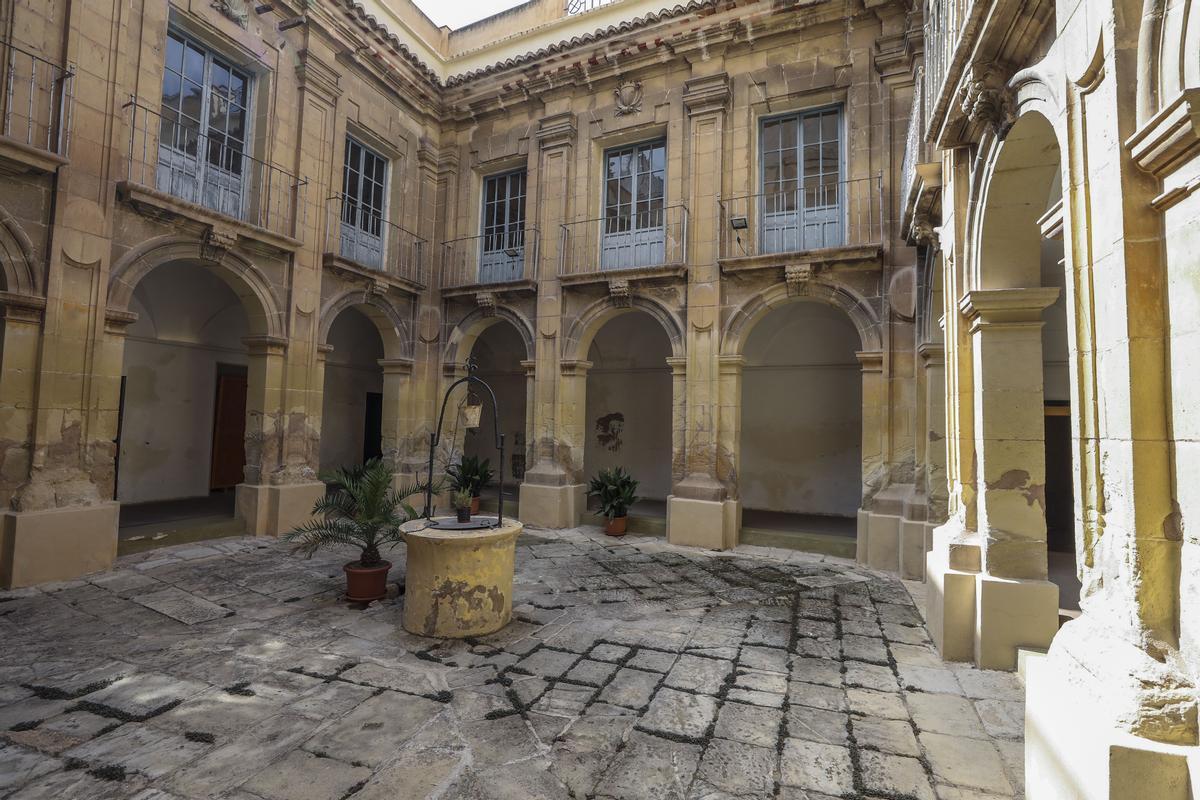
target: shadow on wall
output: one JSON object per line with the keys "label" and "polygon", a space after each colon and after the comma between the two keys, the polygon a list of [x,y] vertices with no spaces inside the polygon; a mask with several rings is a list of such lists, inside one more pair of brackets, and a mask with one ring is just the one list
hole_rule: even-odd
{"label": "shadow on wall", "polygon": [[337,468],[363,464],[366,456],[379,456],[382,408],[383,374],[378,362],[384,355],[383,343],[375,324],[355,308],[346,308],[332,323],[327,343],[333,347],[326,360],[322,406],[320,453],[319,463],[322,475]]}
{"label": "shadow on wall", "polygon": [[666,360],[671,354],[670,340],[658,321],[645,312],[633,311],[610,319],[597,333],[590,347],[588,359],[592,364],[587,377],[584,471],[588,478],[602,469],[623,466],[639,481],[638,495],[650,499],[665,500],[671,490],[672,434],[672,372]]}
{"label": "shadow on wall", "polygon": [[796,302],[771,311],[757,324],[746,341],[742,390],[740,492],[744,508],[823,515],[854,516],[861,505],[862,378],[856,352],[861,346],[857,330],[845,312],[818,302]]}
{"label": "shadow on wall", "polygon": [[[504,468],[506,485],[512,482],[521,482],[526,466],[526,381],[524,368],[520,362],[527,357],[524,340],[510,322],[500,321],[484,330],[474,344],[471,354],[477,365],[476,375],[490,385],[495,394],[500,413],[501,432],[505,434],[505,449],[508,462]],[[497,470],[499,453],[495,445],[496,441],[493,416],[487,398],[482,398],[485,406],[479,429],[465,431],[463,446],[465,454],[491,460],[492,468]]]}

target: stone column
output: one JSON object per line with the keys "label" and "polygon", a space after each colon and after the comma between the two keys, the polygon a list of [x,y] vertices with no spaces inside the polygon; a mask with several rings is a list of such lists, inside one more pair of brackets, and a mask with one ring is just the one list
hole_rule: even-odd
{"label": "stone column", "polygon": [[399,485],[417,478],[424,480],[423,476],[416,475],[407,467],[410,454],[409,432],[413,421],[407,411],[408,389],[413,371],[413,360],[406,358],[384,358],[377,361],[383,373],[382,402],[381,449],[385,461],[390,462],[395,473],[395,483]]}
{"label": "stone column", "polygon": [[888,388],[884,372],[884,353],[880,351],[860,351],[856,353],[862,372],[861,406],[861,494],[863,501],[857,517],[856,560],[873,568],[894,572],[900,571],[900,549],[901,515],[900,498],[877,497],[886,473],[885,439],[888,414]]}
{"label": "stone column", "polygon": [[687,361],[686,357],[672,356],[665,359],[672,372],[672,437],[671,458],[673,483],[680,481],[684,477],[686,466],[686,450],[685,446],[686,434],[686,389]]}
{"label": "stone column", "polygon": [[974,400],[977,516],[982,571],[978,580],[974,641],[975,661],[982,668],[1016,668],[1017,647],[1046,648],[1058,629],[1058,587],[1047,580],[1042,322],[1042,311],[1056,299],[1058,288],[971,290],[959,303],[969,327],[975,380]]}
{"label": "stone column", "polygon": [[288,467],[286,460],[289,419],[283,408],[288,344],[286,339],[262,335],[243,339],[249,352],[245,443],[246,455],[245,480],[236,487],[236,514],[243,521],[250,536],[279,536],[310,517],[313,504],[325,491],[325,485],[314,477],[309,468],[306,475]]}
{"label": "stone column", "polygon": [[[687,80],[683,100],[688,116],[687,158],[689,166],[688,297],[687,304],[685,408],[686,434],[684,438],[683,477],[674,484],[667,506],[667,537],[673,543],[723,549],[732,546],[736,538],[736,503],[728,500],[726,486],[717,478],[718,464],[724,456],[718,452],[718,364],[720,344],[720,283],[718,229],[714,223],[715,207],[713,198],[720,196],[725,117],[731,95],[728,76],[723,71]],[[712,64],[694,63],[694,71],[714,68]]]}
{"label": "stone column", "polygon": [[[523,447],[523,451],[525,458],[526,470],[527,472],[532,460],[532,452],[534,417],[534,411],[533,396],[536,389],[536,359],[527,359],[519,362],[524,370],[526,381],[525,421],[524,428],[525,439]],[[517,443],[513,442],[514,451]]]}
{"label": "stone column", "polygon": [[718,414],[717,419],[718,441],[718,452],[724,455],[717,462],[717,478],[728,487],[729,496],[726,502],[726,508],[732,519],[732,532],[731,547],[736,547],[739,541],[742,518],[742,507],[738,482],[740,471],[741,420],[743,371],[747,361],[743,355],[722,355],[719,360]]}
{"label": "stone column", "polygon": [[532,440],[528,446],[533,463],[520,487],[520,513],[522,522],[547,527],[573,527],[578,524],[584,507],[582,436],[576,429],[583,421],[586,380],[586,366],[579,377],[568,364],[560,366],[562,340],[562,297],[557,275],[561,225],[569,212],[573,150],[576,128],[575,115],[568,110],[569,98],[551,100],[537,133],[540,150],[537,226],[541,234],[540,255],[536,276],[538,291],[533,391],[526,398],[532,406]]}

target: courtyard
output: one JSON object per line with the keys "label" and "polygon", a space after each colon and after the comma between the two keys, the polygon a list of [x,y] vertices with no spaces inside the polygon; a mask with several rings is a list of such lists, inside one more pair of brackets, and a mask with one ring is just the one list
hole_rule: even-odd
{"label": "courtyard", "polygon": [[238,538],[160,549],[121,558],[113,571],[0,595],[0,798],[90,798],[277,800],[396,798],[614,798],[720,798],[981,800],[1022,796],[1023,688],[1015,675],[942,662],[930,641],[917,605],[922,588],[844,560],[747,545],[723,554],[678,547],[650,537],[609,538],[587,526],[563,530],[527,529],[518,542],[513,622],[496,634],[461,642],[409,636],[400,626],[404,548],[393,551],[389,598],[365,608],[341,600],[346,553],[328,552],[304,561],[276,540]]}

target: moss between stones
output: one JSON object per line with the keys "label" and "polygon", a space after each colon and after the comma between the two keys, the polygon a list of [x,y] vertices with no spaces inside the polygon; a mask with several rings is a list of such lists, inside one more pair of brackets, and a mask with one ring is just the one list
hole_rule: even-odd
{"label": "moss between stones", "polygon": [[210,744],[215,743],[215,738],[214,734],[208,732],[194,731],[186,731],[184,734],[186,740],[194,742]]}

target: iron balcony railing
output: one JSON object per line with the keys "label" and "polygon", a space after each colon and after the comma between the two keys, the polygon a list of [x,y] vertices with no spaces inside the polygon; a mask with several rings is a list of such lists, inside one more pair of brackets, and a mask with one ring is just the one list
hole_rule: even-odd
{"label": "iron balcony railing", "polygon": [[0,69],[3,75],[2,116],[2,135],[19,143],[65,157],[68,152],[70,121],[73,105],[72,88],[74,73],[4,40],[0,40]]}
{"label": "iron balcony railing", "polygon": [[972,0],[927,0],[924,10],[924,56],[925,88],[923,95],[923,119],[928,120],[933,119],[933,111],[941,95],[969,16]]}
{"label": "iron balcony railing", "polygon": [[759,194],[718,200],[720,216],[720,258],[732,258],[881,244],[883,227],[882,175],[868,178],[808,185],[789,192]]}
{"label": "iron balcony railing", "polygon": [[328,217],[325,251],[366,268],[388,274],[422,286],[428,285],[426,272],[425,257],[427,240],[408,230],[389,221],[352,198],[337,194],[327,199]]}
{"label": "iron balcony railing", "polygon": [[679,204],[662,208],[650,208],[626,214],[608,215],[602,218],[561,224],[559,276],[568,276],[617,270],[686,265],[689,214],[686,206]]}
{"label": "iron balcony railing", "polygon": [[495,285],[530,280],[535,275],[539,254],[539,235],[536,228],[526,228],[453,239],[442,243],[442,288],[454,288],[479,285]]}
{"label": "iron balcony railing", "polygon": [[916,189],[917,165],[924,162],[926,149],[924,138],[925,130],[923,68],[918,67],[906,138],[905,153],[902,167],[901,198],[905,210],[913,199],[913,194]]}
{"label": "iron balcony railing", "polygon": [[564,0],[565,15],[569,16],[584,13],[620,1],[618,0]]}
{"label": "iron balcony railing", "polygon": [[127,167],[127,180],[283,236],[294,237],[306,220],[297,217],[303,213],[306,181],[286,170],[252,156],[234,141],[206,135],[190,124],[167,118],[133,100],[124,105],[130,117],[129,149]]}

